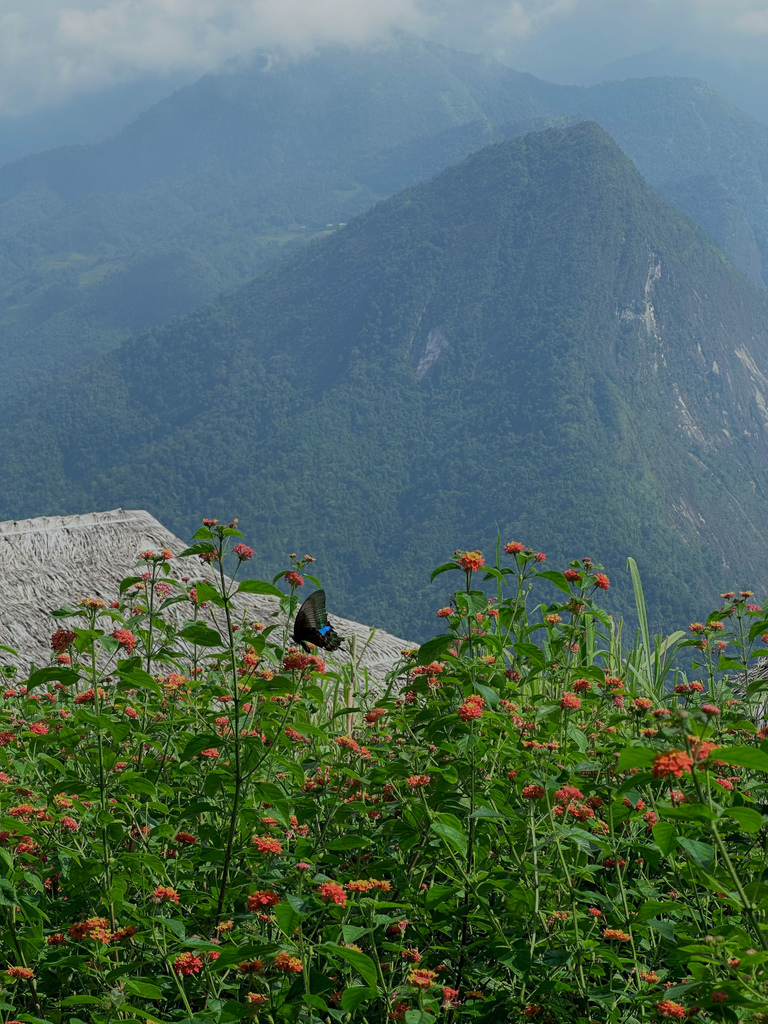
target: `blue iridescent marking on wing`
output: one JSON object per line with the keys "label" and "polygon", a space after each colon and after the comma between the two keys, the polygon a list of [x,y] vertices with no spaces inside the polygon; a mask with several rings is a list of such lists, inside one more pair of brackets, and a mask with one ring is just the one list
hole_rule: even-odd
{"label": "blue iridescent marking on wing", "polygon": [[330,625],[326,625],[324,626],[319,628],[318,631],[320,634],[324,636],[330,631],[331,627]]}

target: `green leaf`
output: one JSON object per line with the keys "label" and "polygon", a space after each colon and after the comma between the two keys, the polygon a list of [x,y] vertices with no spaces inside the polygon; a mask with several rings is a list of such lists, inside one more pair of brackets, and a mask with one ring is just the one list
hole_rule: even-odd
{"label": "green leaf", "polygon": [[463,831],[453,826],[439,821],[431,822],[431,830],[441,837],[445,842],[456,850],[465,858],[468,846],[468,838]]}
{"label": "green leaf", "polygon": [[430,578],[431,583],[437,576],[445,572],[452,570],[460,570],[461,567],[455,562],[449,562],[441,565],[433,571]]}
{"label": "green leaf", "polygon": [[143,979],[127,979],[125,982],[125,990],[130,994],[153,1000],[162,998],[162,992],[160,988],[154,984]]}
{"label": "green leaf", "polygon": [[216,588],[208,582],[203,580],[195,584],[197,603],[210,602],[220,607],[224,607],[224,599]]}
{"label": "green leaf", "polygon": [[652,763],[657,753],[654,749],[646,746],[630,746],[623,749],[619,757],[617,765],[617,770],[621,771],[636,767],[647,767]]}
{"label": "green leaf", "polygon": [[757,771],[768,772],[768,753],[753,747],[742,746],[716,748],[711,754],[712,758],[729,764],[747,768]]}
{"label": "green leaf", "polygon": [[674,923],[668,920],[650,919],[647,923],[673,945],[675,942]]}
{"label": "green leaf", "polygon": [[215,748],[221,742],[220,738],[212,734],[204,734],[193,737],[186,745],[180,757],[181,762],[186,761],[197,755],[203,750],[210,748]]}
{"label": "green leaf", "polygon": [[361,1005],[370,999],[376,997],[377,991],[367,987],[352,987],[345,990],[342,996],[341,1003],[342,1010],[347,1011],[354,1011]]}
{"label": "green leaf", "polygon": [[677,844],[677,834],[673,825],[667,822],[659,821],[653,826],[652,831],[654,840],[659,847],[663,856],[666,857],[674,850]]}
{"label": "green leaf", "polygon": [[713,847],[698,840],[690,839],[686,837],[679,837],[678,842],[679,846],[686,851],[697,864],[706,870],[714,862],[714,851]]}
{"label": "green leaf", "polygon": [[433,909],[437,906],[443,904],[447,904],[450,899],[462,890],[456,886],[450,886],[437,884],[430,887],[426,894],[425,902],[427,909]]}
{"label": "green leaf", "polygon": [[274,909],[275,916],[280,929],[289,939],[293,937],[294,933],[300,922],[300,915],[290,904],[281,902]]}
{"label": "green leaf", "polygon": [[755,833],[762,827],[763,822],[762,815],[754,809],[742,806],[732,807],[724,811],[723,815],[734,819],[744,831],[750,834]]}
{"label": "green leaf", "polygon": [[570,595],[571,593],[571,588],[563,573],[555,570],[546,570],[534,574],[541,578],[547,579],[562,591]]}
{"label": "green leaf", "polygon": [[279,589],[272,584],[265,581],[247,579],[249,580],[242,580],[238,586],[237,593],[245,593],[266,595],[281,598],[285,596]]}
{"label": "green leaf", "polygon": [[29,678],[26,685],[29,691],[40,685],[53,681],[59,681],[68,686],[77,684],[80,677],[78,672],[69,668],[62,666],[51,666],[39,670],[33,673]]}
{"label": "green leaf", "polygon": [[219,633],[201,622],[197,622],[182,629],[179,634],[180,637],[198,646],[211,647],[219,647],[223,646],[223,641]]}
{"label": "green leaf", "polygon": [[416,664],[421,665],[426,665],[439,658],[456,642],[456,637],[451,634],[441,634],[428,641],[420,646],[416,660]]}
{"label": "green leaf", "polygon": [[88,995],[71,995],[60,1000],[60,1004],[64,1006],[77,1005],[101,1005],[102,1000],[96,997]]}
{"label": "green leaf", "polygon": [[371,840],[365,836],[355,835],[347,835],[335,839],[328,843],[326,848],[331,851],[343,851],[364,848],[371,845]]}
{"label": "green leaf", "polygon": [[376,968],[371,958],[361,952],[340,946],[334,943],[326,943],[322,948],[334,956],[346,960],[361,976],[369,987],[373,990],[374,994],[378,995],[377,976]]}
{"label": "green leaf", "polygon": [[177,557],[186,557],[193,556],[205,553],[214,552],[216,549],[215,545],[210,541],[204,540],[192,545],[181,552]]}

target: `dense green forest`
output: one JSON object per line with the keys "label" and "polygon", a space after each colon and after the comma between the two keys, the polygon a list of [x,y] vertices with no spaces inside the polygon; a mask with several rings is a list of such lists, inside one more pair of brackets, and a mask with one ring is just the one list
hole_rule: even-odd
{"label": "dense green forest", "polygon": [[715,237],[735,263],[762,287],[768,259],[768,129],[730,105],[702,83],[687,79],[651,79],[609,83],[588,88],[554,85],[510,69],[486,57],[459,53],[404,35],[393,45],[372,51],[332,48],[295,61],[254,58],[207,76],[154,105],[116,135],[99,143],[55,149],[0,167],[0,348],[7,387],[22,388],[44,376],[55,380],[62,366],[82,365],[144,329],[164,323],[246,282],[280,257],[371,207],[380,199],[435,174],[487,144],[537,129],[594,118],[609,132],[651,183]]}
{"label": "dense green forest", "polygon": [[639,561],[655,623],[700,613],[700,601],[723,585],[765,579],[768,568],[762,530],[765,490],[768,301],[689,219],[659,198],[599,125],[584,123],[492,145],[431,180],[400,193],[326,238],[319,239],[218,304],[133,340],[89,366],[7,404],[8,424],[0,435],[5,461],[0,519],[122,506],[146,508],[183,536],[201,514],[241,517],[255,543],[254,572],[275,571],[288,551],[306,551],[318,557],[334,610],[417,639],[431,627],[427,608],[445,603],[446,594],[429,584],[429,570],[456,546],[489,549],[497,537],[539,544],[551,560],[585,554],[604,562],[617,590],[617,608],[629,608],[625,563],[631,553]]}

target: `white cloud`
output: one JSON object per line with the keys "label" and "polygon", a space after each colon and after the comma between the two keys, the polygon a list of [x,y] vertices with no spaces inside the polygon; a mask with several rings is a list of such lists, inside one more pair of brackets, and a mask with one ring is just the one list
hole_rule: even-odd
{"label": "white cloud", "polygon": [[624,55],[621,49],[634,51],[681,41],[716,52],[725,39],[745,42],[768,32],[768,0],[634,0],[630,5],[624,0],[0,0],[0,112],[20,112],[51,104],[77,93],[152,74],[201,73],[251,49],[283,49],[298,54],[329,42],[359,44],[384,38],[396,28],[440,39],[455,47],[485,51],[532,70],[582,63],[595,65]]}
{"label": "white cloud", "polygon": [[151,72],[164,74],[184,70],[205,72],[229,58],[256,48],[281,48],[298,54],[328,42],[357,44],[382,38],[395,29],[419,31],[425,26],[416,0],[73,0],[0,0],[7,8],[0,15],[0,110],[21,111],[54,102],[61,97]]}

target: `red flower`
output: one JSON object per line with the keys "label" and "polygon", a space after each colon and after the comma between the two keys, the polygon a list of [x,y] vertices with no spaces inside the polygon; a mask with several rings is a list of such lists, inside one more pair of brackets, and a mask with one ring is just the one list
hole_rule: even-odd
{"label": "red flower", "polygon": [[577,692],[587,691],[591,691],[591,681],[584,679],[576,679],[573,684],[573,690]]}
{"label": "red flower", "polygon": [[451,617],[454,613],[452,607],[443,607],[437,611],[437,617],[444,618]]}
{"label": "red flower", "polygon": [[153,890],[152,902],[156,903],[169,902],[178,905],[180,897],[178,893],[174,888],[163,886],[158,886]]}
{"label": "red flower", "polygon": [[241,561],[250,560],[253,554],[253,549],[241,543],[233,545],[232,551],[238,558]]}
{"label": "red flower", "polygon": [[505,545],[504,549],[506,554],[517,554],[521,553],[525,550],[525,546],[519,542],[510,542]]}
{"label": "red flower", "polygon": [[312,664],[310,655],[302,652],[294,648],[289,648],[283,660],[282,665],[284,670],[304,671]]}
{"label": "red flower", "polygon": [[346,905],[346,893],[343,886],[334,882],[325,882],[315,890],[325,903],[333,903],[343,907]]}
{"label": "red flower", "polygon": [[215,748],[208,748],[202,751],[199,756],[211,759],[215,759],[220,757],[219,751]]}
{"label": "red flower", "polygon": [[5,973],[10,977],[16,979],[31,980],[35,978],[34,970],[21,966],[10,966],[5,969]]}
{"label": "red flower", "polygon": [[136,636],[126,629],[117,629],[112,632],[111,636],[118,641],[119,646],[125,649],[129,655],[131,654],[138,641]]}
{"label": "red flower", "polygon": [[607,590],[610,585],[610,581],[606,574],[600,573],[594,574],[595,584],[598,589]]}
{"label": "red flower", "polygon": [[721,712],[719,708],[713,705],[709,704],[702,704],[701,709],[706,715],[711,716],[718,716]]}
{"label": "red flower", "polygon": [[34,723],[30,727],[30,731],[35,734],[43,736],[48,734],[49,728],[45,723],[39,721]]}
{"label": "red flower", "polygon": [[409,973],[408,978],[408,982],[420,989],[426,989],[431,987],[437,977],[437,972],[425,969],[418,968]]}
{"label": "red flower", "polygon": [[178,974],[183,976],[187,976],[195,973],[199,973],[202,968],[202,961],[200,957],[195,955],[191,952],[185,952],[176,957],[173,964],[174,971]]}
{"label": "red flower", "polygon": [[483,698],[478,695],[472,695],[461,706],[458,711],[458,716],[461,721],[465,722],[482,717],[483,711],[485,704]]}
{"label": "red flower", "polygon": [[61,828],[66,831],[73,832],[78,831],[79,827],[78,822],[70,816],[63,816],[60,822]]}
{"label": "red flower", "polygon": [[429,784],[430,780],[430,776],[423,774],[418,775],[413,775],[406,780],[408,786],[412,789],[420,788]]}
{"label": "red flower", "polygon": [[546,554],[542,552],[538,552],[533,556],[535,561],[540,563],[546,561]]}
{"label": "red flower", "polygon": [[581,575],[579,571],[572,569],[567,569],[563,574],[565,578],[568,582],[579,582],[581,579]]}
{"label": "red flower", "polygon": [[656,1008],[660,1013],[662,1017],[678,1019],[684,1019],[687,1015],[687,1010],[680,1004],[670,1000],[665,1000],[656,1004]]}
{"label": "red flower", "polygon": [[526,799],[537,800],[544,798],[545,793],[544,786],[533,784],[524,787],[522,790],[522,797]]}
{"label": "red flower", "polygon": [[285,952],[281,952],[275,957],[274,966],[279,970],[284,972],[301,973],[303,969],[301,961],[297,958]]}
{"label": "red flower", "polygon": [[654,777],[659,778],[673,775],[679,778],[684,773],[689,773],[694,760],[684,752],[679,750],[673,750],[666,753],[660,754],[655,757],[653,761],[652,773]]}
{"label": "red flower", "polygon": [[466,572],[470,572],[477,571],[484,566],[484,558],[479,550],[462,552],[458,550],[454,556],[459,566]]}
{"label": "red flower", "polygon": [[711,993],[711,998],[713,1002],[723,1002],[728,999],[728,995],[726,991],[722,990],[716,990]]}
{"label": "red flower", "polygon": [[619,941],[631,941],[631,935],[621,930],[608,928],[603,930],[603,937],[608,940]]}
{"label": "red flower", "polygon": [[562,695],[560,704],[561,709],[566,710],[570,709],[577,710],[581,708],[581,700],[573,693],[567,692]]}
{"label": "red flower", "polygon": [[566,786],[554,792],[554,799],[557,804],[566,805],[572,800],[579,800],[583,799],[583,795],[577,787],[573,786]]}
{"label": "red flower", "polygon": [[270,854],[274,856],[282,854],[282,845],[278,840],[270,837],[262,837],[258,836],[253,838],[253,845],[257,848],[260,853]]}
{"label": "red flower", "polygon": [[364,715],[364,721],[369,725],[375,724],[379,719],[387,714],[387,710],[383,708],[374,708],[372,711],[368,712]]}
{"label": "red flower", "polygon": [[61,652],[73,642],[75,641],[76,635],[73,631],[60,628],[53,633],[51,637],[51,647],[54,652]]}
{"label": "red flower", "polygon": [[304,586],[304,581],[303,577],[294,571],[289,571],[285,573],[285,580],[290,586],[296,588]]}
{"label": "red flower", "polygon": [[276,906],[280,901],[279,895],[271,891],[258,891],[247,897],[246,906],[249,911],[255,911]]}

